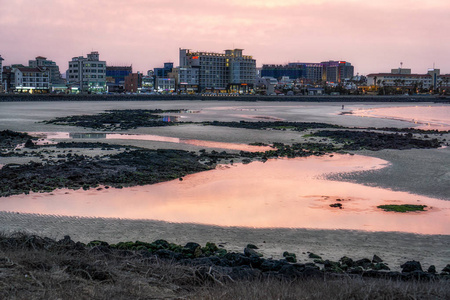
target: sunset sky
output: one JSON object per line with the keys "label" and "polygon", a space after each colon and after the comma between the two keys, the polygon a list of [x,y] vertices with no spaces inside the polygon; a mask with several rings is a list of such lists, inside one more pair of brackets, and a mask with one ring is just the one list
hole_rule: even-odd
{"label": "sunset sky", "polygon": [[423,73],[434,65],[444,73],[450,73],[450,0],[256,0],[62,0],[0,0],[0,54],[5,60],[4,65],[19,63],[25,64],[36,56],[44,56],[57,62],[63,74],[66,70],[70,59],[75,56],[85,55],[93,50],[99,51],[101,60],[106,60],[108,65],[133,65],[133,71],[145,72],[169,61],[179,64],[178,51],[179,47],[195,50],[218,52],[232,48],[243,48],[245,54],[253,55],[259,67],[263,64],[282,64],[290,62],[319,62],[327,60],[347,60],[355,66],[355,73],[387,72],[403,63],[403,68],[411,68],[413,73]]}

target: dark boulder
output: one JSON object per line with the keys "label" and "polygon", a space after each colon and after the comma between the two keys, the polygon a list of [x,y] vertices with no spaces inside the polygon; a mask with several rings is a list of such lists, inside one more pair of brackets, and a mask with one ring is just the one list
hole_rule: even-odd
{"label": "dark boulder", "polygon": [[445,266],[442,270],[442,272],[450,273],[450,264],[447,264],[446,267]]}
{"label": "dark boulder", "polygon": [[262,254],[259,253],[254,250],[254,249],[246,247],[244,250],[244,254],[248,257],[262,257]]}
{"label": "dark boulder", "polygon": [[431,274],[435,274],[437,273],[436,268],[434,265],[430,265],[427,271],[427,272]]}
{"label": "dark boulder", "polygon": [[283,254],[283,256],[286,260],[286,261],[291,263],[295,263],[297,262],[296,255],[295,253],[290,253],[287,251],[286,250]]}
{"label": "dark boulder", "polygon": [[372,260],[370,260],[366,258],[362,258],[364,259],[357,260],[355,263],[356,266],[359,266],[365,269],[368,269],[373,267],[373,265],[371,261]]}
{"label": "dark boulder", "polygon": [[372,259],[372,263],[374,263],[374,264],[383,262],[383,261],[379,256],[375,255],[374,255]]}
{"label": "dark boulder", "polygon": [[407,262],[401,265],[402,271],[402,273],[407,273],[417,271],[423,272],[420,262],[416,261],[407,261]]}

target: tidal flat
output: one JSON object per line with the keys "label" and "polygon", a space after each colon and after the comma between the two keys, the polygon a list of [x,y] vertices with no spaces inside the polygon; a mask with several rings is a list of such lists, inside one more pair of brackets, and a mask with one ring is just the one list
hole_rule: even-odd
{"label": "tidal flat", "polygon": [[[382,255],[386,252],[392,265],[397,265],[407,257],[443,267],[449,257],[448,246],[450,242],[448,232],[424,232],[424,228],[450,228],[448,201],[450,150],[445,146],[449,138],[448,132],[414,132],[412,137],[429,141],[436,139],[442,143],[440,147],[432,149],[347,150],[347,154],[327,154],[334,171],[321,175],[324,183],[333,186],[334,193],[326,192],[319,187],[314,193],[303,194],[298,202],[309,203],[307,196],[316,196],[315,205],[320,204],[311,222],[291,209],[292,216],[286,220],[280,212],[280,221],[302,219],[305,223],[278,225],[263,214],[258,223],[217,223],[208,207],[220,195],[226,195],[206,175],[198,182],[189,178],[166,183],[157,183],[157,187],[168,185],[167,193],[173,190],[173,185],[210,184],[210,196],[200,201],[207,205],[201,207],[193,201],[191,210],[179,210],[180,203],[167,201],[164,197],[148,202],[150,211],[163,202],[179,211],[168,218],[162,218],[163,213],[135,217],[125,214],[132,206],[127,195],[120,196],[129,204],[119,204],[115,215],[101,215],[100,211],[85,217],[62,201],[54,201],[61,192],[31,194],[27,196],[35,205],[24,205],[17,216],[6,212],[1,215],[5,230],[10,232],[20,230],[58,238],[65,234],[84,242],[94,239],[109,241],[140,239],[139,234],[147,239],[162,238],[176,242],[185,241],[203,242],[207,235],[211,242],[224,241],[226,235],[226,247],[233,248],[249,242],[259,243],[262,252],[275,258],[280,258],[284,250],[296,253],[307,251],[323,252],[332,257],[338,255],[371,256],[375,250]],[[137,147],[147,149],[171,149],[198,153],[202,150],[240,154],[241,150],[223,149],[219,143],[272,145],[278,143],[285,145],[304,143],[340,144],[315,135],[317,128],[297,131],[286,128],[251,129],[198,124],[198,122],[231,122],[269,120],[289,122],[316,122],[346,127],[381,128],[408,128],[416,125],[399,119],[372,118],[342,113],[341,103],[288,103],[192,101],[156,101],[112,102],[0,102],[0,130],[11,130],[23,132],[66,132],[79,135],[77,142],[98,142],[126,147]],[[181,113],[167,113],[181,121],[192,122],[181,126],[141,127],[125,130],[126,134],[159,136],[187,140],[215,142],[218,144],[176,143],[165,140],[145,140],[124,138],[106,139],[93,134],[89,137],[82,134],[105,133],[94,129],[67,125],[47,124],[42,121],[75,115],[94,115],[113,109],[140,109],[185,110]],[[351,207],[355,202],[356,186],[368,186],[385,190],[386,195],[383,203],[408,203],[419,200],[432,209],[424,212],[414,212],[407,215],[411,222],[424,218],[423,225],[419,222],[416,229],[404,224],[402,216],[380,211],[380,215],[393,219],[394,227],[358,226],[343,230],[346,219],[365,219],[360,210]],[[335,163],[340,155],[351,157],[351,154],[370,156],[384,161],[382,168],[367,169],[364,162],[345,173],[346,163]],[[219,214],[226,210],[226,204],[233,208],[245,200],[249,189],[258,190],[258,185],[264,185],[264,181],[259,180],[243,188],[228,190],[228,199],[221,200],[225,207],[213,210]],[[107,195],[101,207],[111,207],[107,200],[119,195],[125,190],[92,190],[69,192],[68,196],[84,193],[88,199],[93,194]],[[345,103],[345,112],[371,108],[393,107],[388,103]],[[4,201],[9,198],[0,198],[0,211],[18,212],[21,201]],[[259,211],[265,204],[254,203],[254,210],[243,210],[238,220],[250,220],[258,217]],[[290,200],[273,188],[273,197],[281,202],[276,208],[289,210]],[[80,222],[88,227],[101,220],[108,220],[106,227],[96,227],[95,232],[88,232],[73,223]],[[28,157],[0,157],[0,164],[6,165],[17,160],[33,160]],[[328,201],[342,199],[343,209],[329,207]],[[71,202],[89,209],[93,200],[77,200]],[[237,170],[246,166],[235,165],[241,161],[234,157],[233,166],[228,158],[225,165]],[[182,219],[197,208],[199,219]],[[208,223],[212,230],[223,234],[206,235]],[[390,189],[409,195],[399,199]],[[272,163],[253,162],[248,167],[255,165],[270,166]],[[337,243],[345,234],[351,243]],[[178,224],[186,228],[182,234],[174,228]],[[67,142],[67,139],[55,137],[53,142]],[[60,206],[65,212],[48,210]],[[320,218],[326,219],[327,226],[321,226]],[[426,103],[420,105],[444,106],[440,104]],[[290,192],[291,197],[298,197],[300,193]],[[312,234],[311,239],[304,240],[305,234]],[[266,194],[254,194],[261,200]],[[399,238],[405,247],[397,246]],[[395,107],[411,105],[395,103]],[[298,191],[303,190],[299,178]],[[54,218],[52,214],[68,216]],[[433,218],[440,214],[439,223]],[[269,171],[266,179],[275,173]],[[346,186],[350,180],[355,186]],[[416,233],[428,233],[424,237]],[[409,160],[403,159],[404,152]],[[360,206],[368,202],[360,201]],[[153,227],[156,231],[149,235]],[[131,220],[138,217],[139,222]]]}

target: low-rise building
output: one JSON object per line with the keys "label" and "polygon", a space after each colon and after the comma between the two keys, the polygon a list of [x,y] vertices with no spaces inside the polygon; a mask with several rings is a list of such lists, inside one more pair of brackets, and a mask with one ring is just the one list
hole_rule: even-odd
{"label": "low-rise building", "polygon": [[125,92],[136,93],[142,88],[142,74],[138,72],[139,73],[132,73],[125,77]]}
{"label": "low-rise building", "polygon": [[3,65],[2,63],[4,59],[3,59],[0,54],[0,91],[1,93],[4,89],[3,84],[2,72],[3,74]]}
{"label": "low-rise building", "polygon": [[36,68],[30,67],[20,67],[14,68],[15,86],[15,90],[19,92],[38,93],[48,93],[50,88],[50,70],[45,68],[37,67]]}
{"label": "low-rise building", "polygon": [[167,93],[172,93],[175,91],[176,87],[176,82],[175,78],[165,77],[156,77],[155,82],[155,88],[158,92]]}
{"label": "low-rise building", "polygon": [[54,61],[50,60],[49,60],[45,57],[41,56],[37,56],[34,60],[29,60],[29,67],[33,67],[35,68],[37,67],[44,68],[48,69],[50,73],[49,77],[49,81],[51,85],[54,85],[63,84],[64,82],[60,72],[59,67]]}
{"label": "low-rise building", "polygon": [[85,57],[81,56],[77,57],[73,57],[71,61],[69,61],[69,68],[66,75],[67,81],[73,90],[79,89],[77,91],[91,93],[106,92],[106,61],[99,61],[99,52],[93,51]]}

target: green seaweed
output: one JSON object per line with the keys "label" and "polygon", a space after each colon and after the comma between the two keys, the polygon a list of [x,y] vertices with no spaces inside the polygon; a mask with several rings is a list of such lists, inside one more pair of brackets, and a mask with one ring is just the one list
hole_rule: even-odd
{"label": "green seaweed", "polygon": [[419,211],[425,211],[424,208],[428,206],[424,205],[418,205],[408,204],[396,205],[390,204],[392,205],[380,205],[376,207],[384,210],[385,211],[402,212]]}

